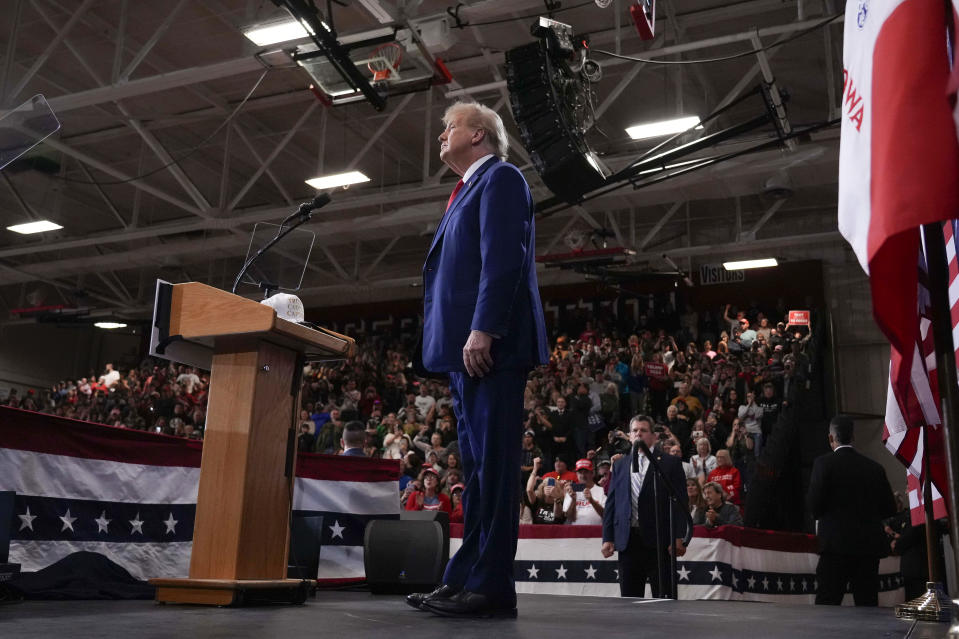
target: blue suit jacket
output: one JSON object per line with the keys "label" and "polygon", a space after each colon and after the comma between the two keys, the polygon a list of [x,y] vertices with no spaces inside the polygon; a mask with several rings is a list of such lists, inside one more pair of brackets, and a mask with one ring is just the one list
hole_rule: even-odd
{"label": "blue suit jacket", "polygon": [[499,336],[492,345],[493,370],[530,368],[548,361],[545,327],[535,268],[533,201],[526,182],[517,167],[492,157],[476,171],[460,190],[436,231],[423,268],[424,296],[424,324],[422,344],[422,363],[429,372],[465,372],[461,353],[471,330],[479,330]]}
{"label": "blue suit jacket", "polygon": [[[627,454],[614,464],[603,519],[603,541],[613,541],[617,552],[626,549],[630,537],[631,503],[636,497],[631,495],[631,457]],[[654,548],[656,536],[653,481],[654,469],[649,466],[639,497],[639,519],[638,526],[645,545]],[[659,496],[660,527],[663,543],[667,545],[684,536],[686,529],[686,514],[680,507],[674,507],[672,535],[669,529],[668,490],[660,484],[658,492]],[[656,458],[668,479],[682,499],[685,495],[685,475],[680,458],[655,452]]]}
{"label": "blue suit jacket", "polygon": [[345,449],[341,454],[343,456],[349,456],[366,457],[366,456],[362,449],[358,448]]}

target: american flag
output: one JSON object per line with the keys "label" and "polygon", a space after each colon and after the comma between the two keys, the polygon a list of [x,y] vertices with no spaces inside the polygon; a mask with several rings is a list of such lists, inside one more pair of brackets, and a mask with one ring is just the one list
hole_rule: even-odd
{"label": "american flag", "polygon": [[[947,91],[950,73],[946,42],[946,17],[940,4],[905,0],[847,2],[844,27],[842,122],[840,153],[838,216],[839,229],[851,245],[863,269],[870,275],[874,319],[891,343],[891,362],[885,426],[886,444],[917,478],[928,473],[943,493],[946,487],[943,451],[925,260],[921,247],[921,226],[954,218],[959,210],[959,151],[954,110]],[[904,134],[903,124],[922,122]],[[950,287],[950,303],[956,303],[954,287]],[[949,238],[955,238],[955,228],[949,223]],[[930,460],[929,468],[924,468],[924,453]],[[924,430],[929,450],[923,448]],[[950,253],[955,256],[954,239]]]}
{"label": "american flag", "polygon": [[[907,467],[907,471],[921,483],[929,471],[935,486],[947,487],[944,455],[943,432],[940,410],[936,356],[932,324],[931,298],[928,286],[928,267],[924,251],[920,249],[917,282],[917,330],[913,353],[907,361],[895,347],[891,348],[884,437],[886,447]],[[943,223],[950,274],[949,300],[953,318],[959,316],[957,297],[959,293],[959,281],[955,281],[958,270],[956,263],[954,220]],[[910,500],[914,525],[924,522],[921,494],[919,490],[918,500]],[[933,502],[937,517],[945,515],[945,504],[940,494]],[[956,320],[952,319],[953,334],[956,329]],[[927,443],[930,450],[924,450]]]}
{"label": "american flag", "polygon": [[[24,571],[39,570],[75,551],[100,552],[139,578],[188,577],[202,445],[198,442],[93,424],[0,406],[0,490],[16,492],[9,561],[20,563]],[[319,576],[321,581],[364,580],[363,537],[367,521],[399,518],[398,478],[399,467],[396,461],[300,453],[297,461],[294,491],[294,516],[323,515]]]}

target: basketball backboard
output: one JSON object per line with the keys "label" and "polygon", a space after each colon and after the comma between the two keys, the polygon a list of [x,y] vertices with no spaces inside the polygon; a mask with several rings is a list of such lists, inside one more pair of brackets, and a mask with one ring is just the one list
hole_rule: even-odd
{"label": "basketball backboard", "polygon": [[[370,68],[382,67],[386,61],[384,45],[395,43],[401,50],[398,65],[384,78],[378,76],[376,84],[377,90],[387,95],[392,95],[422,90],[434,85],[448,83],[451,77],[442,60],[433,54],[449,47],[455,40],[445,19],[401,27],[385,27],[365,32],[339,37],[339,43],[349,50],[349,57],[357,69],[370,76],[372,82],[374,73]],[[365,100],[361,92],[354,89],[324,53],[313,42],[296,47],[292,54],[293,58],[313,79],[315,92],[322,94],[321,99],[335,105]]]}

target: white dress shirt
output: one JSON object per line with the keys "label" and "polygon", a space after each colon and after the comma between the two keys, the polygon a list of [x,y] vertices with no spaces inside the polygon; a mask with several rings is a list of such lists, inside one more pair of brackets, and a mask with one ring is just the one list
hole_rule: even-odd
{"label": "white dress shirt", "polygon": [[486,161],[495,156],[492,154],[487,154],[474,162],[466,171],[462,177],[462,181],[465,185],[472,176]]}
{"label": "white dress shirt", "polygon": [[[631,526],[637,526],[639,517],[638,506],[638,497],[641,491],[649,466],[649,460],[643,452],[637,450],[638,464],[638,472],[630,471],[630,477],[631,489],[630,493],[631,513]],[[632,465],[630,460],[630,469],[632,469]]]}

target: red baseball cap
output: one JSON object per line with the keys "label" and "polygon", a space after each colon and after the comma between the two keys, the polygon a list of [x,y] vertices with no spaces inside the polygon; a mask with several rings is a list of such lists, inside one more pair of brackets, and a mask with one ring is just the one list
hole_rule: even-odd
{"label": "red baseball cap", "polygon": [[461,483],[457,483],[450,487],[450,493],[451,493],[457,490],[464,490],[465,486]]}
{"label": "red baseball cap", "polygon": [[594,470],[593,462],[588,459],[581,459],[576,462],[575,470],[579,470],[584,469],[592,471]]}
{"label": "red baseball cap", "polygon": [[437,476],[438,477],[439,475],[437,471],[431,466],[426,465],[422,468],[423,472],[427,473],[431,473]]}

